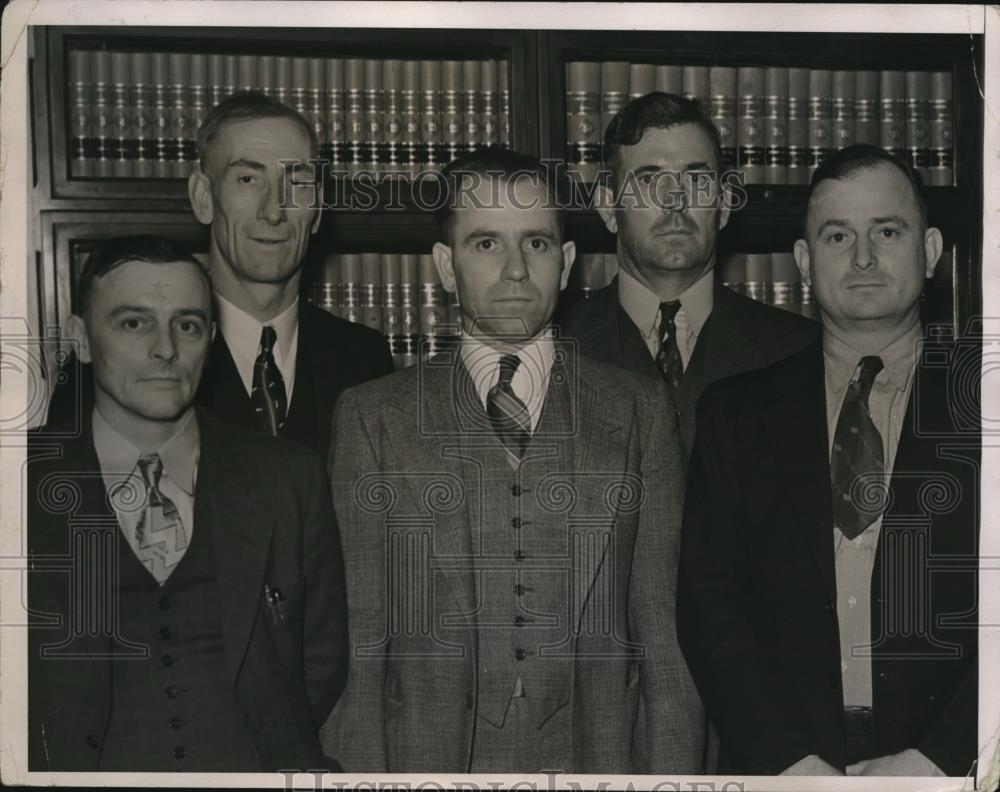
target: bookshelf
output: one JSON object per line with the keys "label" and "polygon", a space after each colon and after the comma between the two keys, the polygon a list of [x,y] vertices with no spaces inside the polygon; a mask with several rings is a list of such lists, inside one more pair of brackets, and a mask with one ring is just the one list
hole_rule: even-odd
{"label": "bookshelf", "polygon": [[[723,67],[759,76],[775,69],[948,73],[952,89],[953,160],[950,183],[927,188],[931,221],[943,231],[948,255],[926,293],[925,314],[930,320],[950,322],[957,332],[981,310],[982,106],[976,74],[982,75],[983,37],[916,34],[808,34],[696,32],[383,29],[288,29],[161,27],[37,27],[32,29],[31,81],[34,190],[31,195],[39,225],[35,266],[39,328],[60,325],[71,308],[75,267],[97,239],[123,233],[159,233],[198,253],[207,251],[208,235],[189,211],[185,179],[177,171],[167,175],[116,175],[114,163],[97,170],[78,166],[74,80],[80,64],[78,52],[109,54],[89,57],[88,66],[107,71],[108,87],[100,102],[108,117],[98,125],[113,137],[117,97],[113,79],[135,64],[161,57],[152,64],[169,75],[164,102],[169,104],[171,55],[190,72],[194,56],[194,78],[211,83],[213,70],[223,74],[227,58],[233,71],[255,58],[264,87],[298,91],[299,101],[308,103],[308,92],[291,79],[308,73],[307,59],[324,66],[334,59],[454,62],[490,63],[505,75],[509,93],[508,142],[514,148],[560,159],[567,153],[567,63],[642,63],[647,77],[658,67]],[[403,166],[392,175],[393,189],[380,184],[375,210],[327,209],[307,255],[303,289],[315,287],[328,269],[331,254],[426,254],[439,236],[432,216],[407,196],[411,176]],[[798,184],[750,183],[748,207],[734,213],[720,240],[720,257],[787,253],[798,236],[807,188]],[[568,228],[582,255],[612,254],[616,244],[593,209],[573,209]],[[184,102],[205,105],[212,97],[210,84],[199,90],[191,81]],[[192,127],[177,134],[177,149],[191,159]],[[429,155],[436,164],[450,151],[443,131],[439,149]],[[395,208],[386,208],[387,192],[402,185]],[[458,97],[455,121],[465,123],[463,98]],[[406,143],[399,137],[400,149],[389,157],[396,166]],[[343,186],[327,181],[327,194],[333,191]],[[350,156],[350,139],[341,152]]]}

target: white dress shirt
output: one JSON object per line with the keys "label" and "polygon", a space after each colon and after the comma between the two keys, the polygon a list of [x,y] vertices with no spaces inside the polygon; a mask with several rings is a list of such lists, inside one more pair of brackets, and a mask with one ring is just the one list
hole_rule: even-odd
{"label": "white dress shirt", "polygon": [[298,329],[298,298],[280,314],[267,322],[262,322],[216,293],[219,328],[228,347],[248,395],[252,390],[254,364],[260,351],[260,342],[263,326],[272,326],[276,334],[276,342],[273,354],[283,380],[287,401],[290,406],[293,391],[297,353]]}

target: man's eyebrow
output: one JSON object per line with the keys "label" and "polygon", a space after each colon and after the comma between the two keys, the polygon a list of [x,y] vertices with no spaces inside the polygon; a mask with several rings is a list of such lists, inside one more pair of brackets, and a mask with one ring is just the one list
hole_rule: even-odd
{"label": "man's eyebrow", "polygon": [[850,223],[846,220],[837,218],[833,218],[824,221],[817,229],[817,236],[825,229],[830,226],[850,229],[851,227]]}
{"label": "man's eyebrow", "polygon": [[871,224],[875,225],[887,223],[897,223],[905,228],[909,228],[909,224],[901,215],[888,215],[890,216],[877,217],[872,219]]}
{"label": "man's eyebrow", "polygon": [[229,170],[229,169],[239,167],[251,169],[257,171],[266,171],[266,167],[261,163],[256,161],[243,158],[239,158],[228,163],[226,169]]}
{"label": "man's eyebrow", "polygon": [[556,241],[556,236],[551,230],[544,228],[539,228],[537,229],[527,229],[521,233],[521,238],[536,237],[541,237],[551,241]]}
{"label": "man's eyebrow", "polygon": [[173,314],[174,317],[189,316],[193,316],[208,321],[208,314],[204,309],[190,307],[192,308],[185,308],[177,309]]}
{"label": "man's eyebrow", "polygon": [[153,310],[147,306],[123,304],[116,307],[112,310],[110,315],[113,317],[126,313],[133,313],[152,314]]}

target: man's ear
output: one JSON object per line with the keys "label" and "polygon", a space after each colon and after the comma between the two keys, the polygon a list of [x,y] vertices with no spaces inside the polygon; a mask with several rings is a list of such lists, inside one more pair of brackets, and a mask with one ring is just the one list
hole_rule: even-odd
{"label": "man's ear", "polygon": [[596,198],[597,196],[597,210],[605,226],[610,233],[616,234],[618,230],[614,207],[614,194],[610,188],[602,184],[597,187]]}
{"label": "man's ear", "polygon": [[450,247],[442,243],[438,242],[432,247],[432,257],[444,290],[449,293],[455,293],[457,288],[453,264],[452,252]]}
{"label": "man's ear", "polygon": [[562,250],[563,262],[560,280],[560,292],[566,288],[571,271],[572,266],[575,260],[576,254],[576,249],[575,242],[569,241],[562,244]]}
{"label": "man's ear", "polygon": [[925,277],[929,279],[933,276],[935,269],[943,250],[943,238],[941,232],[936,227],[930,227],[925,232],[924,239],[924,243],[926,263],[926,270]]}
{"label": "man's ear", "polygon": [[211,189],[211,180],[199,167],[195,167],[188,179],[188,195],[192,210],[199,222],[205,225],[211,224],[214,216],[214,207]]}
{"label": "man's ear", "polygon": [[794,243],[793,252],[797,267],[800,273],[802,280],[807,286],[812,286],[811,281],[810,258],[808,245],[804,239],[799,239]]}
{"label": "man's ear", "polygon": [[89,339],[83,318],[72,313],[67,319],[64,325],[63,334],[66,339],[71,342],[71,346],[76,350],[79,360],[84,363],[90,363],[91,359],[89,347]]}

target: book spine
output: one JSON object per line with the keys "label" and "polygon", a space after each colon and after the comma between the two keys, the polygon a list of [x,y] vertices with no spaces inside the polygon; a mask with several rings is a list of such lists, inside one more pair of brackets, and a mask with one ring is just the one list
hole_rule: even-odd
{"label": "book spine", "polygon": [[308,91],[310,83],[310,62],[308,58],[294,56],[291,60],[291,75],[290,106],[307,119],[309,115],[309,98]]}
{"label": "book spine", "polygon": [[361,59],[346,59],[345,64],[344,80],[345,90],[345,127],[347,147],[349,154],[346,160],[347,169],[350,174],[355,175],[359,173],[368,159],[366,148],[366,125],[364,109],[364,95],[365,61]]}
{"label": "book spine", "polygon": [[789,89],[787,68],[766,68],[765,73],[765,151],[764,182],[768,184],[786,184],[789,158],[788,133],[788,107]]}
{"label": "book spine", "polygon": [[499,145],[504,148],[511,148],[511,123],[508,61],[503,60],[499,62],[498,75],[499,117]]}
{"label": "book spine", "polygon": [[382,302],[381,253],[362,253],[361,317],[360,322],[378,331],[383,333]]}
{"label": "book spine", "polygon": [[226,60],[225,56],[220,54],[212,54],[208,56],[208,65],[209,83],[207,97],[207,106],[209,110],[218,104],[227,96],[226,89],[225,66]]}
{"label": "book spine", "polygon": [[441,108],[440,102],[441,78],[441,62],[425,60],[421,62],[421,126],[422,138],[420,162],[422,171],[436,171],[439,165],[445,165],[443,147]]}
{"label": "book spine", "polygon": [[880,137],[878,119],[879,73],[875,71],[857,71],[855,75],[855,122],[854,139],[857,144],[880,145]]}
{"label": "book spine", "polygon": [[788,135],[789,159],[787,173],[787,184],[804,185],[809,183],[809,130],[808,111],[809,85],[809,69],[789,68]]}
{"label": "book spine", "polygon": [[185,179],[189,173],[190,163],[185,159],[186,147],[190,124],[188,96],[189,85],[191,81],[190,56],[186,53],[171,53],[169,57],[170,107],[169,116],[170,120],[171,176]]}
{"label": "book spine", "polygon": [[746,253],[731,253],[722,258],[719,275],[723,285],[741,295],[746,295]]}
{"label": "book spine", "polygon": [[854,72],[838,70],[833,72],[833,116],[832,120],[833,140],[833,145],[836,150],[843,149],[854,144],[856,124],[855,111],[856,106],[855,91],[856,76]]}
{"label": "book spine", "polygon": [[137,52],[129,55],[133,89],[132,97],[133,105],[132,116],[135,141],[135,160],[133,169],[134,175],[139,178],[151,178],[154,174],[154,163],[157,155],[152,122],[153,89],[151,83],[151,62],[149,52]]}
{"label": "book spine", "polygon": [[770,273],[771,289],[769,302],[776,307],[795,313],[800,313],[801,293],[801,278],[792,253],[771,253],[770,258]]}
{"label": "book spine", "polygon": [[733,170],[737,167],[737,136],[736,127],[737,105],[737,69],[732,67],[712,66],[709,71],[711,99],[711,117],[720,137],[722,161],[718,164],[723,172]]}
{"label": "book spine", "polygon": [[919,172],[925,183],[930,182],[930,73],[922,71],[906,73],[907,114],[906,119],[906,142],[908,159],[912,167]]}
{"label": "book spine", "polygon": [[343,171],[350,158],[346,135],[347,127],[344,114],[345,99],[344,78],[344,60],[335,58],[327,58],[325,62],[325,93],[326,101],[325,114],[327,135],[324,156],[331,164],[331,172],[338,172],[343,176]]}
{"label": "book spine", "polygon": [[362,322],[363,291],[362,258],[361,254],[342,254],[340,262],[341,266],[341,278],[339,291],[341,306],[341,317],[352,322]]}
{"label": "book spine", "polygon": [[236,91],[258,91],[263,90],[262,84],[258,72],[258,60],[257,56],[251,55],[241,55],[237,57],[237,82],[235,88]]}
{"label": "book spine", "polygon": [[655,90],[680,96],[683,96],[683,70],[681,66],[661,65],[655,66]]}
{"label": "book spine", "polygon": [[258,57],[257,62],[257,71],[258,82],[261,91],[270,98],[276,98],[277,72],[277,60],[275,56],[263,55]]}
{"label": "book spine", "polygon": [[275,98],[283,104],[289,107],[293,107],[293,58],[289,56],[278,56],[276,59],[276,71]]}
{"label": "book spine", "polygon": [[482,145],[489,147],[497,144],[499,139],[498,86],[498,71],[497,62],[493,60],[482,61],[480,77],[481,83],[480,105],[481,117],[481,139]]}
{"label": "book spine", "polygon": [[441,96],[443,140],[445,148],[440,161],[446,163],[455,159],[463,149],[463,132],[462,97],[463,90],[462,77],[462,61],[445,61],[442,65],[442,81]]}
{"label": "book spine", "polygon": [[739,67],[738,74],[739,115],[737,125],[738,167],[743,171],[745,184],[759,183],[763,182],[765,160],[763,140],[764,90],[764,69],[756,67]]}
{"label": "book spine", "polygon": [[746,258],[745,295],[750,298],[766,304],[769,300],[771,292],[770,275],[770,254],[747,253]]}
{"label": "book spine", "polygon": [[313,285],[311,302],[336,316],[340,316],[340,256],[336,254],[329,254],[323,257],[320,276],[320,280]]}
{"label": "book spine", "polygon": [[405,169],[410,178],[414,178],[419,174],[421,166],[421,143],[422,137],[420,107],[420,71],[421,65],[419,61],[408,60],[403,63],[402,113],[403,133],[403,142]]}
{"label": "book spine", "polygon": [[326,116],[324,104],[324,98],[326,93],[325,80],[325,64],[323,58],[308,58],[306,66],[307,73],[305,93],[306,111],[305,115],[315,134],[319,148],[319,159],[329,162],[330,158],[329,141],[329,134],[326,124]]}
{"label": "book spine", "polygon": [[420,299],[419,314],[421,341],[420,356],[436,354],[440,347],[440,339],[443,335],[448,320],[447,311],[447,303],[444,290],[441,284],[431,254],[421,254],[418,259],[420,286]]}
{"label": "book spine", "polygon": [[365,64],[365,132],[367,156],[365,160],[365,168],[373,174],[380,175],[384,172],[384,165],[387,161],[383,127],[384,114],[382,82],[382,61],[377,59],[366,59]]}
{"label": "book spine", "polygon": [[92,70],[93,74],[94,130],[96,140],[97,156],[94,175],[100,177],[110,177],[114,175],[115,163],[115,135],[112,123],[112,114],[110,101],[111,63],[110,53],[103,50],[92,51],[93,61]]}
{"label": "book spine", "polygon": [[70,176],[89,176],[94,174],[94,159],[90,152],[93,122],[91,111],[92,74],[90,52],[83,50],[70,50],[68,60],[68,80],[70,91],[69,124],[70,130]]}
{"label": "book spine", "polygon": [[402,319],[400,294],[401,254],[382,254],[380,258],[381,274],[381,288],[382,332],[387,337],[392,357],[396,366],[401,366],[403,345],[402,338]]}
{"label": "book spine", "polygon": [[655,68],[653,64],[630,64],[629,69],[629,98],[633,99],[641,97],[655,90]]}
{"label": "book spine", "polygon": [[710,89],[709,66],[683,66],[683,94],[687,98],[698,102],[704,113],[709,112]]}
{"label": "book spine", "polygon": [[417,254],[402,254],[400,264],[400,354],[400,366],[405,367],[413,364],[418,360],[419,348],[420,327],[418,266],[419,258]]}
{"label": "book spine", "polygon": [[929,132],[930,148],[929,183],[938,186],[949,186],[953,184],[954,177],[953,168],[952,89],[952,74],[948,72],[933,72],[930,81],[930,109]]}
{"label": "book spine", "polygon": [[810,175],[832,154],[832,109],[833,97],[832,72],[828,70],[811,70],[809,77],[809,160]]}
{"label": "book spine", "polygon": [[234,55],[226,55],[224,58],[224,76],[223,91],[224,97],[228,97],[237,91],[240,84],[240,67],[241,57]]}
{"label": "book spine", "polygon": [[880,111],[880,145],[891,154],[901,159],[905,158],[905,127],[906,105],[905,73],[901,71],[881,71],[879,83]]}
{"label": "book spine", "polygon": [[132,177],[136,155],[134,150],[136,141],[132,116],[132,108],[129,99],[129,54],[122,52],[112,52],[111,57],[111,76],[113,91],[112,125],[116,138],[114,146],[115,157],[114,162],[114,176],[122,178]]}
{"label": "book spine", "polygon": [[467,60],[462,63],[463,100],[464,112],[464,131],[465,149],[470,152],[476,150],[481,144],[481,110],[480,106],[481,88],[481,65],[479,60]]}
{"label": "book spine", "polygon": [[153,163],[153,173],[156,178],[168,178],[172,175],[171,150],[169,137],[171,124],[170,102],[168,76],[168,57],[166,53],[151,53],[152,104],[152,127],[155,138],[155,159]]}
{"label": "book spine", "polygon": [[[399,60],[384,60],[382,64],[382,75],[384,118],[383,124],[384,146],[384,171],[391,176],[396,177],[406,172],[407,167],[404,161],[403,143],[404,129],[402,98],[403,76],[403,62]],[[398,288],[398,277],[395,282]]]}
{"label": "book spine", "polygon": [[566,98],[567,114],[567,171],[571,178],[585,182],[591,182],[597,178],[601,148],[600,93],[600,64],[593,62],[569,62],[567,66],[568,89]]}
{"label": "book spine", "polygon": [[628,64],[623,62],[602,62],[600,67],[601,114],[600,119],[600,126],[597,136],[598,140],[603,139],[603,133],[613,118],[624,105],[627,99],[628,89]]}
{"label": "book spine", "polygon": [[197,132],[201,125],[207,111],[206,102],[209,90],[208,59],[207,55],[195,53],[191,55],[190,113],[184,139],[184,156],[187,163],[189,172],[195,165],[197,158],[197,147],[196,142]]}

